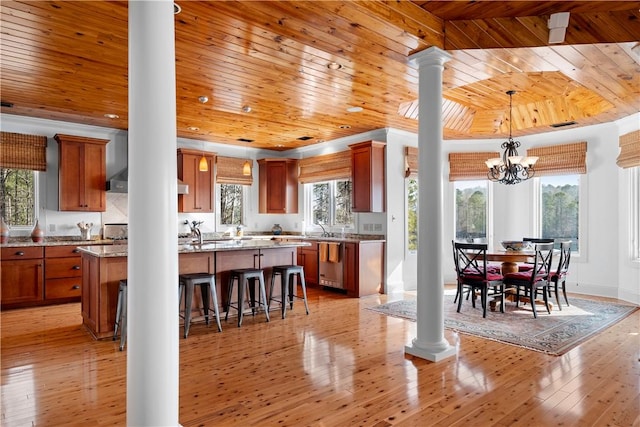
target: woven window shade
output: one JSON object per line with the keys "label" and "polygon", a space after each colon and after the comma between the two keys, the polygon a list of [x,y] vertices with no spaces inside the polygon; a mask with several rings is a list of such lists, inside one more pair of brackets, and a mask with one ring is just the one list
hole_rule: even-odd
{"label": "woven window shade", "polygon": [[586,157],[587,145],[586,140],[582,142],[551,146],[534,148],[527,150],[527,156],[535,156],[540,157],[534,167],[536,177],[541,176],[573,174],[586,174]]}
{"label": "woven window shade", "polygon": [[300,183],[309,183],[340,179],[351,178],[351,159],[350,150],[330,154],[306,158],[299,161],[299,165],[300,171],[298,179]]}
{"label": "woven window shade", "polygon": [[501,157],[501,154],[496,152],[465,152],[463,153],[449,153],[449,163],[450,167],[449,176],[449,181],[478,180],[488,179],[488,169],[485,163],[485,161],[491,158]]}
{"label": "woven window shade", "polygon": [[405,146],[405,178],[418,178],[418,148],[415,147]]}
{"label": "woven window shade", "polygon": [[636,167],[640,166],[640,130],[620,136],[619,140],[620,152],[616,162],[619,167],[626,168]]}
{"label": "woven window shade", "polygon": [[0,166],[6,168],[35,170],[36,171],[46,171],[46,158],[47,136],[42,136],[1,132],[0,147]]}
{"label": "woven window shade", "polygon": [[253,173],[249,175],[243,175],[243,168],[245,161],[249,161],[251,165],[251,170],[253,171],[253,161],[250,159],[216,156],[216,183],[244,185],[252,185],[253,181]]}

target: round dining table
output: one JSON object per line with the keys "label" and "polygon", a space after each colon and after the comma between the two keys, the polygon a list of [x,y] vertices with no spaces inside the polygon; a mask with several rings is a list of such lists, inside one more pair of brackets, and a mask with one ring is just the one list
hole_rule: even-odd
{"label": "round dining table", "polygon": [[486,257],[488,261],[496,261],[501,262],[501,271],[503,275],[509,273],[518,272],[518,263],[532,262],[535,256],[535,251],[529,250],[524,250],[520,251],[499,249],[487,250]]}

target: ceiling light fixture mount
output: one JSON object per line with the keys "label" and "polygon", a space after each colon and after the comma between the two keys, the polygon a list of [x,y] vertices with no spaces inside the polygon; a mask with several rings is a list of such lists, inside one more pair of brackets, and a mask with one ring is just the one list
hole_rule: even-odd
{"label": "ceiling light fixture mount", "polygon": [[338,70],[342,68],[342,65],[336,62],[331,62],[327,64],[327,68],[331,70]]}
{"label": "ceiling light fixture mount", "polygon": [[253,110],[252,109],[249,105],[245,105],[242,107],[242,111],[245,113],[249,113]]}
{"label": "ceiling light fixture mount", "polygon": [[198,101],[203,104],[207,103],[209,99],[208,98],[207,96],[200,96],[199,98],[198,96]]}
{"label": "ceiling light fixture mount", "polygon": [[507,185],[514,185],[533,177],[535,174],[534,166],[539,157],[528,157],[519,155],[517,149],[521,145],[519,141],[514,141],[512,137],[512,96],[516,93],[513,89],[506,92],[509,97],[510,102],[509,107],[509,139],[501,144],[501,148],[504,149],[502,158],[496,158],[488,159],[485,163],[489,169],[487,178],[491,181],[501,183]]}

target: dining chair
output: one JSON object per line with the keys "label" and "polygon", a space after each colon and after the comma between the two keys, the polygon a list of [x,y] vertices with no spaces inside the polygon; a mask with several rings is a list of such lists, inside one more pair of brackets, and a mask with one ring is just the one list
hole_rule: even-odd
{"label": "dining chair", "polygon": [[568,272],[571,255],[571,245],[572,241],[560,241],[560,256],[557,269],[549,278],[549,288],[553,282],[554,286],[555,297],[559,308],[562,311],[558,291],[558,287],[561,282],[562,291],[567,307],[569,305],[566,293],[566,286],[565,288],[566,277]]}
{"label": "dining chair", "polygon": [[[531,244],[540,243],[554,243],[556,239],[550,238],[538,238],[524,237],[522,242],[530,242]],[[527,262],[528,263],[520,264],[518,267],[520,271],[532,270],[533,266],[531,263]]]}
{"label": "dining chair", "polygon": [[542,289],[544,302],[547,312],[551,313],[548,301],[549,272],[551,271],[554,243],[534,243],[534,250],[535,253],[533,267],[529,270],[504,274],[503,282],[505,287],[516,287],[516,307],[519,307],[520,293],[521,288],[525,290],[525,297],[527,294],[530,298],[534,318],[537,318],[537,314],[535,300],[538,289]]}
{"label": "dining chair", "polygon": [[486,251],[487,253],[487,244],[460,243],[454,242],[454,260],[458,279],[457,282],[457,292],[458,302],[457,313],[461,310],[463,296],[466,290],[471,293],[472,306],[475,308],[475,291],[479,290],[481,294],[481,302],[483,310],[483,317],[486,317],[487,309],[487,301],[489,294],[489,290],[492,289],[492,296],[496,297],[500,297],[500,311],[504,313],[504,293],[503,276],[498,272],[493,272],[488,269]]}

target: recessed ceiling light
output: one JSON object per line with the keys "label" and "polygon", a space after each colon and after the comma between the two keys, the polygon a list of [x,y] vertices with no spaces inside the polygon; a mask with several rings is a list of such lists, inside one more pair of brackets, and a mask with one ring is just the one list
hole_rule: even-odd
{"label": "recessed ceiling light", "polygon": [[339,128],[342,129],[349,129],[352,127],[349,125],[340,125]]}
{"label": "recessed ceiling light", "polygon": [[327,64],[327,68],[328,68],[332,70],[338,70],[342,68],[342,65],[338,63],[335,62],[331,62]]}
{"label": "recessed ceiling light", "polygon": [[282,144],[276,144],[275,147],[279,148],[283,148],[285,146]]}
{"label": "recessed ceiling light", "polygon": [[176,3],[173,4],[174,8],[174,14],[176,15],[180,13],[181,11],[181,7]]}
{"label": "recessed ceiling light", "polygon": [[352,113],[359,112],[363,111],[363,108],[359,106],[351,106],[346,109],[346,111]]}
{"label": "recessed ceiling light", "polygon": [[246,113],[248,113],[252,111],[252,108],[250,106],[246,105],[242,107],[242,111]]}
{"label": "recessed ceiling light", "polygon": [[192,131],[198,131],[200,130],[199,127],[193,126],[189,126],[191,127],[187,127],[187,130]]}
{"label": "recessed ceiling light", "polygon": [[208,100],[209,100],[207,96],[202,96],[198,97],[199,102],[203,104],[208,102]]}
{"label": "recessed ceiling light", "polygon": [[118,119],[119,117],[119,115],[111,113],[106,113],[108,114],[104,114],[104,117],[111,119]]}

